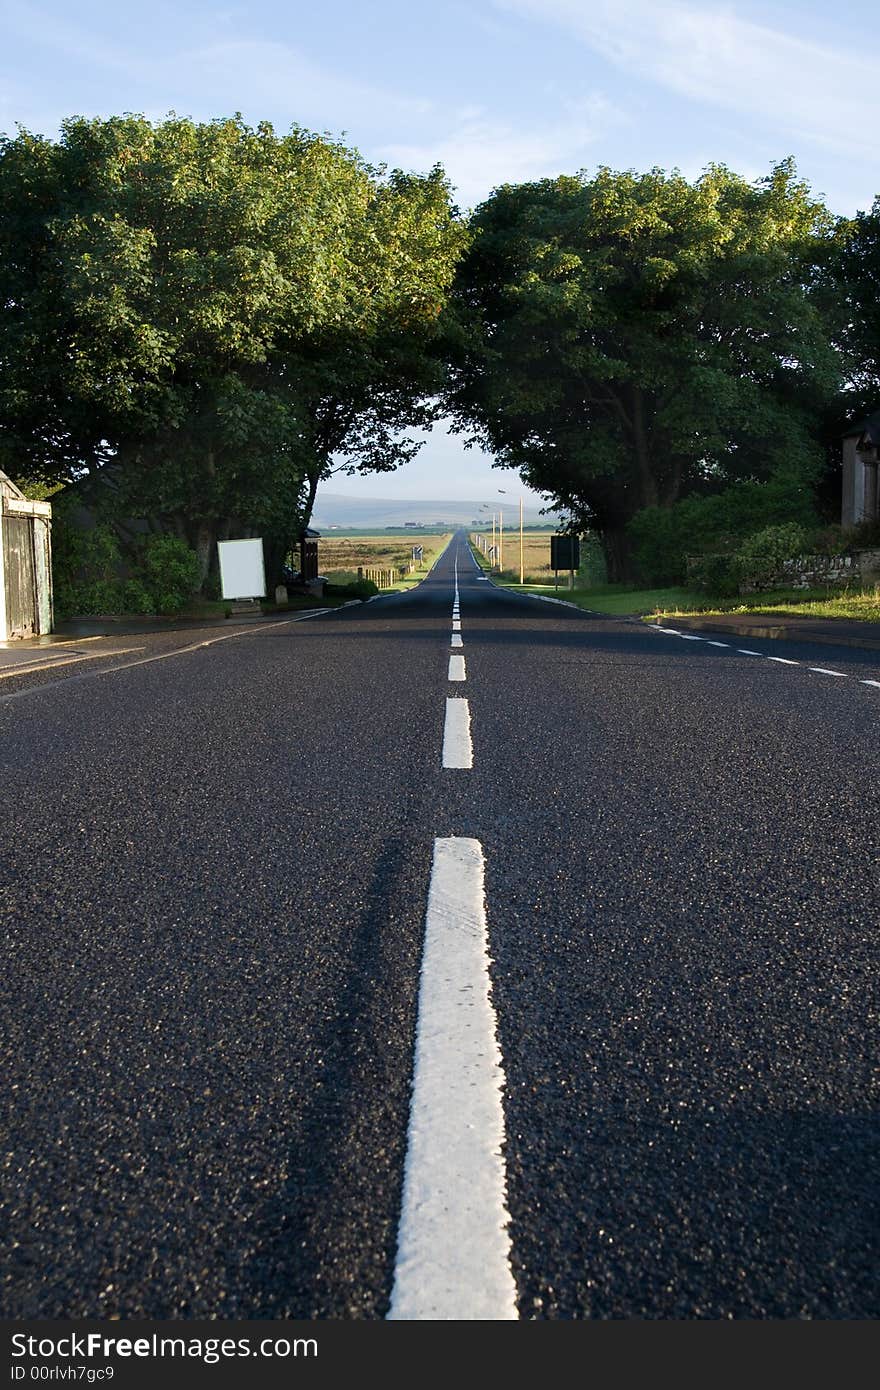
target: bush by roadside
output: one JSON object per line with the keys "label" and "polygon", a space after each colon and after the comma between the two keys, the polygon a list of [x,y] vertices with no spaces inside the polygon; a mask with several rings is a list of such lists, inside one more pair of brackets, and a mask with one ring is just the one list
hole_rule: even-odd
{"label": "bush by roadside", "polygon": [[83,615],[161,614],[166,616],[180,612],[190,600],[198,585],[198,559],[193,550],[176,536],[156,535],[146,539],[138,566],[128,566],[130,573],[126,576],[117,536],[111,526],[101,524],[87,531],[67,524],[62,511],[53,525],[53,585],[56,616],[60,618]]}

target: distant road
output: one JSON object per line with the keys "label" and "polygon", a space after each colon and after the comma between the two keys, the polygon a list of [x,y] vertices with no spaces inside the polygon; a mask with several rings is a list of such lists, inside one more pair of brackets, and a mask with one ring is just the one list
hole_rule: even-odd
{"label": "distant road", "polygon": [[679,635],[502,592],[478,573],[461,532],[419,588],[311,619],[138,639],[138,653],[91,644],[88,661],[0,681],[1,914],[5,955],[3,1204],[8,1231],[0,1310],[5,1317],[865,1318],[877,1316],[877,987],[880,664],[870,652]]}

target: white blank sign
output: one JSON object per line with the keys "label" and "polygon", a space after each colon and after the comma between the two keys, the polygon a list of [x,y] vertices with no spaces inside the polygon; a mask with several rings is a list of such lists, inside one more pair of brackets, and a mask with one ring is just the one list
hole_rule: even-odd
{"label": "white blank sign", "polygon": [[218,549],[222,597],[228,599],[264,597],[266,592],[263,550],[263,542],[261,538],[218,542]]}

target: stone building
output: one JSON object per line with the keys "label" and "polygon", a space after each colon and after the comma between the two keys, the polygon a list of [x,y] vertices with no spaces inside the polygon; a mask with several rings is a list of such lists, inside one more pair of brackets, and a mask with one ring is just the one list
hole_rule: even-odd
{"label": "stone building", "polygon": [[878,446],[880,442],[880,409],[867,417],[853,423],[843,435],[843,464],[841,525],[854,526],[866,521],[880,521],[880,498],[878,494]]}

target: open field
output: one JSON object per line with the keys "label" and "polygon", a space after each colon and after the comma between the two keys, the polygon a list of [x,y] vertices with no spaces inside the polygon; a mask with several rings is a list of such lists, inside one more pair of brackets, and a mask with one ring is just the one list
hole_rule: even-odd
{"label": "open field", "polygon": [[398,526],[379,527],[375,526],[361,527],[336,526],[319,528],[323,541],[354,538],[380,539],[399,539],[405,542],[411,536],[427,536],[436,537],[450,534],[449,524],[432,526],[428,524],[417,528]]}
{"label": "open field", "polygon": [[412,578],[417,579],[427,571],[449,541],[451,532],[408,531],[404,533],[345,536],[334,534],[319,540],[319,569],[332,583],[346,583],[356,579],[358,567],[371,567],[400,570],[410,564],[413,547],[422,545],[424,554],[422,567]]}
{"label": "open field", "polygon": [[[525,529],[523,535],[523,565],[526,584],[545,584],[553,579],[553,571],[550,566],[551,531]],[[510,529],[505,529],[502,541],[502,569],[500,575],[496,570],[496,576],[503,582],[518,582],[520,577],[520,541],[518,525]],[[591,538],[581,538],[581,582],[585,579],[584,571],[595,580],[605,573],[596,542]],[[492,545],[492,533],[490,529],[476,533],[485,537],[488,545]],[[568,572],[560,570],[560,583],[568,581]],[[496,545],[500,538],[496,535]]]}

